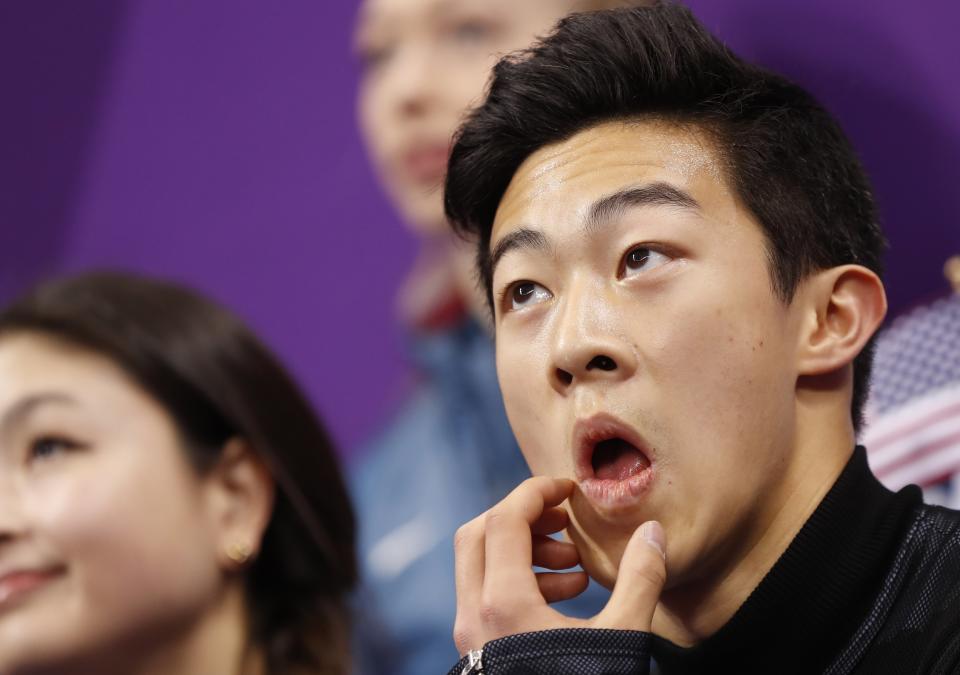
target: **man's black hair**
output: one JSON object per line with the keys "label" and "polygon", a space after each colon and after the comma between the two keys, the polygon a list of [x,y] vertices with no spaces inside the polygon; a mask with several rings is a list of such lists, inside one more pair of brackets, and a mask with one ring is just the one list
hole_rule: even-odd
{"label": "man's black hair", "polygon": [[[563,19],[552,34],[529,49],[504,58],[496,65],[485,102],[470,114],[455,139],[445,185],[445,213],[456,230],[478,239],[478,268],[492,306],[489,246],[494,217],[503,194],[520,164],[536,150],[606,121],[651,119],[689,125],[707,134],[726,168],[728,182],[765,231],[772,288],[784,302],[790,302],[799,283],[812,272],[849,263],[860,264],[881,275],[885,240],[879,225],[869,182],[852,148],[836,121],[809,93],[780,76],[741,60],[705,29],[688,9],[666,1],[648,7],[575,14]],[[874,348],[872,340],[855,361],[852,412],[855,427],[860,428]]]}

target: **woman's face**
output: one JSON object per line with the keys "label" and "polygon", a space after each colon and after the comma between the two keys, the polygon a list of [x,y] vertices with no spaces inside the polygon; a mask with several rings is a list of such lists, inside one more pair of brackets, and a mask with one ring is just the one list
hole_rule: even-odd
{"label": "woman's face", "polygon": [[365,66],[359,90],[359,113],[361,126],[374,166],[400,214],[422,234],[434,234],[446,231],[440,189],[445,171],[451,137],[468,109],[481,101],[488,75],[498,56],[528,46],[537,36],[548,32],[559,19],[577,7],[575,0],[364,0],[360,13],[356,36],[357,49]]}
{"label": "woman's face", "polygon": [[152,636],[174,634],[213,603],[223,585],[215,527],[201,477],[189,463],[173,423],[167,412],[106,358],[37,334],[22,333],[0,336],[0,672],[6,674],[45,669],[54,672],[78,672],[66,664],[96,663],[96,655],[111,654],[113,659],[127,651],[148,647]]}
{"label": "woman's face", "polygon": [[955,292],[960,293],[960,255],[957,255],[950,258],[946,263],[944,269],[945,276],[953,288]]}

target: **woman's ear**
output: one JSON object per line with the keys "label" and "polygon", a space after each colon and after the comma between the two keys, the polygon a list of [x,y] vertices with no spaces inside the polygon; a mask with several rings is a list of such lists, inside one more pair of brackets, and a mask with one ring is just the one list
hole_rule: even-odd
{"label": "woman's ear", "polygon": [[824,270],[812,275],[804,282],[805,322],[800,336],[799,375],[819,375],[833,372],[851,363],[878,329],[886,314],[887,304],[883,284],[874,272],[859,265],[845,265]]}
{"label": "woman's ear", "polygon": [[275,494],[275,484],[269,468],[244,438],[232,438],[225,445],[217,462],[204,479],[208,513],[216,534],[216,543],[224,569],[240,569],[256,557],[273,510]]}

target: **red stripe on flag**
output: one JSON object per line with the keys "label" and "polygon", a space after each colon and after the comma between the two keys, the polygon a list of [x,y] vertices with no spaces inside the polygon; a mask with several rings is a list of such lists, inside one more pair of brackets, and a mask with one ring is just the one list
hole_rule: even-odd
{"label": "red stripe on flag", "polygon": [[956,462],[957,469],[960,469],[960,431],[957,431],[947,436],[925,444],[919,445],[910,452],[892,464],[883,468],[877,472],[878,478],[882,479],[889,476],[904,466],[911,463],[934,454],[938,452],[955,446]]}
{"label": "red stripe on flag", "polygon": [[876,439],[870,439],[869,449],[876,451],[888,444],[901,439],[931,425],[955,415],[960,416],[960,401],[941,409],[932,411],[924,416],[916,419],[910,423],[898,427],[892,431],[888,432]]}

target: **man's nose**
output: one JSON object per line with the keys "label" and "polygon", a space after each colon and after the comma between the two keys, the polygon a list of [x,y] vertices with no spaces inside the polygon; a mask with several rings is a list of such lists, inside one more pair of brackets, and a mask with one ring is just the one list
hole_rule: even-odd
{"label": "man's nose", "polygon": [[623,318],[612,299],[588,287],[569,290],[565,295],[555,321],[549,377],[552,385],[559,393],[566,393],[577,385],[590,382],[623,380],[632,376],[637,370],[637,359],[635,347],[621,330]]}

